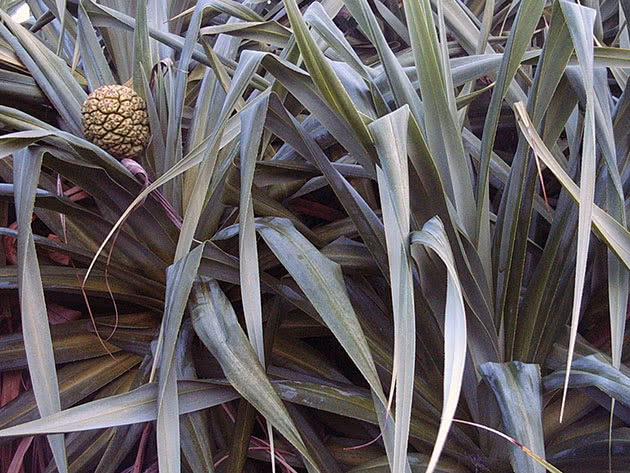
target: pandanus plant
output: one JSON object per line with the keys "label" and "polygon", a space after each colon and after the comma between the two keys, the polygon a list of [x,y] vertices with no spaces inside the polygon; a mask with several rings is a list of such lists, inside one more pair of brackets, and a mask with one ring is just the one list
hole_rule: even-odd
{"label": "pandanus plant", "polygon": [[592,9],[569,1],[341,0],[264,2],[135,0],[31,0],[31,19],[19,23],[12,15],[23,1],[0,3],[0,194],[5,263],[0,269],[2,289],[0,471],[189,471],[432,472],[626,471],[628,463],[630,384],[624,354],[630,259],[625,194],[629,177],[627,3],[591,2]]}

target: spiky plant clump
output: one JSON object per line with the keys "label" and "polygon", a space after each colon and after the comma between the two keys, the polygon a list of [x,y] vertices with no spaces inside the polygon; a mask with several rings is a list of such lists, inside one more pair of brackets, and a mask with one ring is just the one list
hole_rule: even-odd
{"label": "spiky plant clump", "polygon": [[[272,435],[281,472],[366,473],[432,472],[543,473],[543,459],[567,472],[628,471],[629,339],[624,334],[630,279],[629,185],[630,59],[623,2],[602,2],[598,11],[570,1],[529,0],[521,2],[472,0],[197,2],[190,11],[174,0],[70,1],[54,21],[54,5],[33,13],[37,24],[19,25],[0,8],[0,104],[0,215],[7,265],[0,267],[0,289],[14,297],[0,300],[0,350],[3,399],[14,399],[0,408],[0,444],[21,438],[0,451],[0,472],[16,467],[32,435],[77,432],[43,437],[54,454],[37,461],[26,454],[26,473],[60,470],[118,473],[130,471],[249,473],[270,471]],[[130,83],[145,99],[151,134],[139,98],[114,83]],[[126,170],[124,160],[147,146]],[[570,358],[576,376],[566,377]]]}

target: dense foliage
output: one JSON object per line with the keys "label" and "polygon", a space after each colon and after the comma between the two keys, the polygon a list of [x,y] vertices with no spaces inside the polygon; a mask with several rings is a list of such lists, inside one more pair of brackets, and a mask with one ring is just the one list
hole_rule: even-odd
{"label": "dense foliage", "polygon": [[[627,471],[630,460],[630,377],[624,361],[630,261],[630,237],[625,216],[630,175],[629,2],[613,0],[591,1],[588,7],[565,0],[324,0],[318,1],[152,0],[0,0],[0,288],[0,472],[253,472],[257,471],[360,472],[583,472]],[[117,135],[98,129],[101,148],[87,140],[81,122],[82,103],[97,87],[116,84],[131,87],[146,104],[151,138],[141,155],[109,154],[135,124],[132,112],[116,121]],[[26,3],[32,16],[20,24],[13,14]],[[99,127],[105,123],[96,104],[88,115]]]}

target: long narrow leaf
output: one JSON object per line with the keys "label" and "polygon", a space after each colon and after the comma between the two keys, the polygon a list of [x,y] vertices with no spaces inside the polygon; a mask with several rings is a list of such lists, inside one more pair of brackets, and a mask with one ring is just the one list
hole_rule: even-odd
{"label": "long narrow leaf", "polygon": [[419,84],[423,102],[425,115],[426,141],[432,154],[439,157],[441,162],[440,169],[444,171],[443,180],[449,196],[455,208],[463,227],[469,235],[473,234],[475,226],[472,182],[467,161],[457,123],[457,117],[452,115],[449,105],[449,95],[453,95],[455,91],[445,88],[446,78],[450,73],[442,69],[440,62],[439,46],[432,11],[429,0],[404,0],[415,65],[418,70]]}
{"label": "long narrow leaf", "polygon": [[267,124],[275,133],[289,143],[306,158],[318,167],[353,221],[363,240],[366,244],[384,275],[389,276],[387,266],[383,227],[381,222],[374,212],[360,195],[331,163],[328,158],[315,141],[298,122],[294,117],[287,113],[286,109],[278,104],[277,97],[272,95],[271,108],[267,118]]}
{"label": "long narrow leaf", "polygon": [[[580,176],[580,187],[581,191],[579,205],[578,230],[576,269],[571,327],[565,384],[563,395],[563,405],[566,399],[570,370],[578,327],[586,271],[586,267],[590,237],[595,189],[596,154],[595,143],[595,99],[593,87],[593,52],[592,33],[596,14],[595,10],[566,2],[561,0],[560,4],[566,19],[574,46],[579,59],[582,78],[587,95],[586,109],[584,121],[582,161]],[[562,420],[564,409],[561,408],[560,419]]]}
{"label": "long narrow leaf", "polygon": [[158,460],[161,471],[175,473],[180,472],[180,444],[179,417],[177,401],[177,373],[174,361],[174,356],[178,333],[191,289],[203,254],[204,245],[200,245],[184,257],[168,268],[165,308],[161,331],[156,352],[156,362],[159,368],[158,415],[156,427],[158,447]]}
{"label": "long narrow leaf", "polygon": [[411,238],[412,253],[418,262],[415,245],[423,245],[436,252],[447,268],[447,287],[444,320],[444,369],[443,392],[443,405],[440,426],[427,471],[431,473],[435,468],[444,445],[457,407],[463,379],[467,348],[467,334],[465,310],[462,289],[458,278],[453,255],[444,227],[439,218],[435,217],[424,225],[422,231],[412,233]]}
{"label": "long narrow leaf", "polygon": [[116,82],[110,69],[93,27],[82,3],[80,3],[78,9],[78,28],[79,36],[78,40],[86,76],[90,89],[93,90],[103,85],[115,84]]}
{"label": "long narrow leaf", "polygon": [[[250,342],[262,366],[266,366],[263,333],[263,318],[260,291],[260,278],[252,193],[252,187],[256,162],[263,137],[264,121],[259,119],[259,115],[265,115],[268,105],[270,95],[265,95],[264,100],[259,101],[255,106],[248,109],[241,115],[241,144],[240,148],[241,164],[239,211],[239,257],[241,290],[243,310]],[[273,432],[271,421],[267,419],[267,427],[271,450],[272,464],[272,471],[275,473],[275,464],[273,440]],[[251,435],[251,426],[248,430],[248,435]],[[251,61],[256,65],[260,61]],[[249,416],[253,421],[253,413]],[[250,412],[251,408],[245,411]]]}
{"label": "long narrow leaf", "polygon": [[[103,387],[119,378],[137,365],[141,359],[136,355],[117,353],[115,359],[108,355],[95,358],[67,364],[58,370],[58,377],[61,407],[65,409],[74,406]],[[40,418],[33,390],[29,390],[0,409],[0,427],[5,428],[36,420]],[[98,344],[98,342],[92,341],[91,343]]]}
{"label": "long narrow leaf", "polygon": [[[42,162],[42,153],[30,153],[28,149],[15,154],[14,161],[15,204],[18,227],[18,283],[24,343],[35,398],[41,415],[48,416],[59,412],[61,408],[60,403],[58,382],[44,293],[31,225],[36,189]],[[49,441],[55,460],[60,472],[66,472],[68,468],[63,435],[49,436]]]}
{"label": "long narrow leaf", "polygon": [[239,216],[239,257],[242,301],[246,324],[250,341],[262,365],[265,366],[262,319],[262,310],[260,294],[260,283],[257,246],[253,204],[251,191],[256,163],[264,127],[264,121],[258,118],[267,112],[268,97],[241,114],[241,174]]}
{"label": "long narrow leaf", "polygon": [[371,387],[379,396],[382,403],[386,404],[382,389],[367,342],[347,294],[339,266],[326,258],[285,219],[260,219],[257,229],[267,244],[302,290],[366,379]]}
{"label": "long narrow leaf", "polygon": [[[0,437],[5,437],[72,432],[104,428],[153,421],[157,419],[158,411],[158,385],[151,383],[142,386],[128,393],[97,400],[86,403],[31,422],[0,430]],[[240,397],[231,387],[220,387],[199,381],[178,381],[179,414],[184,414],[215,406]]]}
{"label": "long narrow leaf", "polygon": [[237,391],[271,422],[298,450],[308,462],[314,465],[296,427],[270,382],[237,320],[234,309],[216,281],[212,280],[205,280],[194,284],[189,306],[195,331],[205,345],[219,362],[227,379]]}
{"label": "long narrow leaf", "polygon": [[134,39],[133,84],[134,82],[134,90],[142,97],[146,99],[146,94],[144,90],[143,83],[149,79],[147,75],[153,66],[153,62],[151,58],[151,47],[149,39],[147,12],[147,0],[138,0],[136,3],[136,27]]}
{"label": "long narrow leaf", "polygon": [[248,56],[249,60],[242,60],[235,74],[219,117],[214,124],[209,145],[207,149],[207,153],[202,162],[189,200],[186,204],[186,208],[182,229],[178,243],[175,257],[177,259],[188,251],[192,242],[195,231],[198,225],[202,210],[206,202],[205,198],[216,167],[222,136],[225,129],[225,125],[236,104],[240,99],[252,76],[260,60],[258,57]]}
{"label": "long narrow leaf", "polygon": [[484,125],[480,159],[481,163],[479,184],[477,188],[477,228],[475,239],[482,255],[482,259],[488,272],[490,267],[490,231],[489,208],[489,192],[488,181],[490,173],[491,152],[494,145],[497,127],[499,123],[501,103],[506,94],[532,36],[541,15],[545,2],[540,0],[522,2],[514,24],[511,30],[498,74]]}
{"label": "long narrow leaf", "polygon": [[[292,26],[294,35],[307,68],[314,82],[328,105],[350,125],[363,145],[370,149],[371,139],[366,126],[339,79],[316,44],[309,32],[298,8],[295,0],[283,0],[287,14]],[[370,155],[371,161],[361,162],[366,168],[372,170],[374,157]],[[364,156],[357,156],[361,160]]]}
{"label": "long narrow leaf", "polygon": [[408,245],[410,226],[409,186],[407,148],[407,127],[409,119],[409,108],[405,107],[371,123],[369,129],[372,134],[379,157],[381,167],[377,167],[377,172],[388,252],[394,322],[394,361],[392,385],[396,392],[396,419],[394,435],[393,471],[402,471],[406,464],[407,449],[415,370],[415,346],[416,332],[413,290],[413,279],[411,261]]}
{"label": "long narrow leaf", "polygon": [[[523,104],[518,102],[514,107],[519,127],[538,157],[542,160],[569,193],[574,201],[581,202],[581,190],[573,181],[542,141],[540,137],[536,132]],[[630,233],[608,214],[596,205],[593,205],[593,214],[592,218],[595,229],[607,246],[619,257],[626,267],[630,269]]]}
{"label": "long narrow leaf", "polygon": [[50,52],[37,38],[16,22],[2,10],[0,10],[0,18],[4,24],[0,24],[0,34],[11,46],[21,59],[51,102],[60,113],[72,131],[77,135],[81,135],[80,112],[80,105],[87,95],[73,77],[69,67],[61,59]]}

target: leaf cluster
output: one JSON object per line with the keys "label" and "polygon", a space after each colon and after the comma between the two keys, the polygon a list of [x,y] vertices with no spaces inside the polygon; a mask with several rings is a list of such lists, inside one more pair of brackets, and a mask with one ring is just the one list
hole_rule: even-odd
{"label": "leaf cluster", "polygon": [[[0,418],[0,471],[119,471],[204,472],[460,472],[625,471],[629,462],[630,382],[624,351],[630,272],[630,237],[625,216],[630,168],[627,2],[590,2],[592,8],[568,1],[335,0],[307,1],[31,0],[0,2],[0,232],[2,236],[0,370],[2,374]],[[118,160],[83,137],[80,108],[88,93],[106,84],[129,84],[146,101],[152,140],[136,164]],[[33,442],[43,461],[24,455],[33,435],[46,435],[50,451]],[[32,17],[20,23],[12,14],[27,3]],[[73,315],[74,320],[55,325],[54,310]]]}

